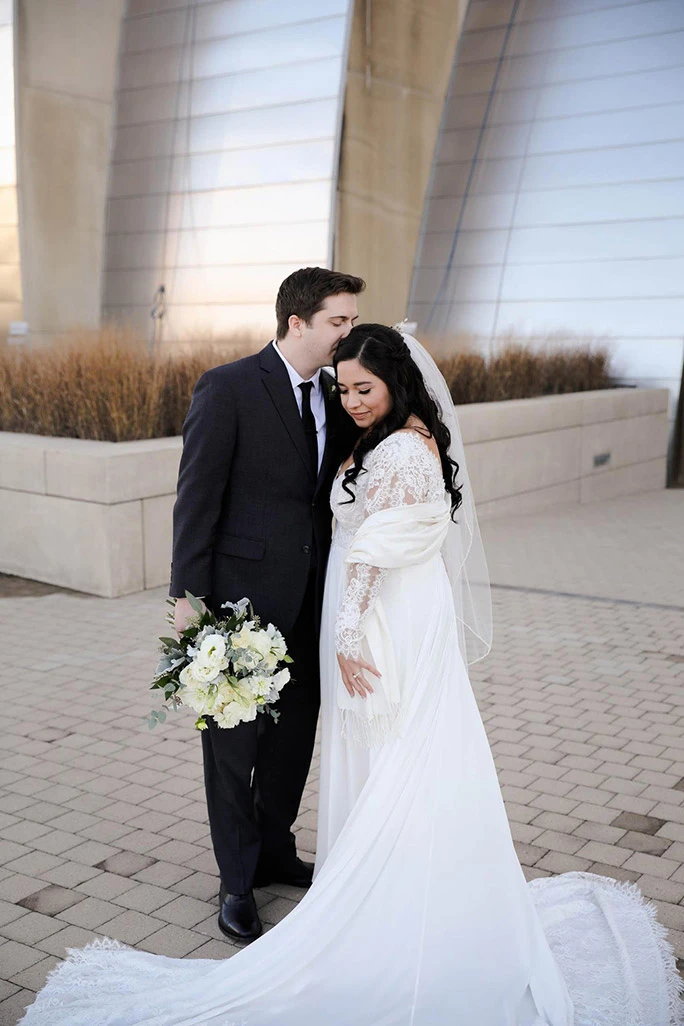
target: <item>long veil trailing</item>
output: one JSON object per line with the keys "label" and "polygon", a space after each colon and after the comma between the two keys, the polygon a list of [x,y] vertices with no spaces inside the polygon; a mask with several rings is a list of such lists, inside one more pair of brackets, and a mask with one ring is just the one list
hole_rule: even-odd
{"label": "long veil trailing", "polygon": [[451,438],[449,454],[459,467],[457,481],[462,490],[462,502],[449,528],[442,552],[454,595],[455,610],[461,633],[461,648],[466,665],[482,660],[489,652],[492,644],[492,613],[489,575],[476,512],[474,498],[466,462],[464,446],[454,405],[447,382],[432,357],[417,339],[406,331],[403,322],[393,326],[403,335],[414,362],[422,374],[426,387],[436,402],[443,422],[449,430]]}

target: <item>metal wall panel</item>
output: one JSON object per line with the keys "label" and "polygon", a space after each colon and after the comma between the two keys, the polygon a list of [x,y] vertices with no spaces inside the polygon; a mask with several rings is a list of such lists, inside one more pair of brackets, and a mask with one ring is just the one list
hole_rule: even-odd
{"label": "metal wall panel", "polygon": [[[581,46],[553,50],[553,54],[536,54],[529,56],[509,57],[502,71],[502,83],[508,90],[557,83],[581,82],[586,80],[671,67],[680,64],[684,43],[684,32],[680,31],[663,34],[655,31],[653,35],[646,35],[639,39],[637,47],[631,39],[619,40],[589,47]],[[455,94],[463,96],[488,90],[492,84],[497,65],[496,59],[475,64],[460,61],[455,71]]]}
{"label": "metal wall panel", "polygon": [[111,236],[109,247],[109,267],[114,270],[142,268],[157,268],[162,264],[186,267],[219,267],[250,264],[281,263],[294,260],[304,265],[326,253],[328,237],[328,221],[299,223],[294,235],[289,225],[270,224],[221,228],[209,228],[155,233],[133,232]]}
{"label": "metal wall panel", "polygon": [[334,201],[352,0],[298,0],[287,5],[275,0],[226,0],[222,1],[130,0],[122,36],[117,101],[117,123],[109,181],[107,267],[103,304],[105,315],[144,325],[143,312],[159,284],[166,284],[167,304],[164,334],[228,331],[255,323],[268,336],[274,328],[273,304],[279,282],[295,267],[313,263],[328,265],[331,260]]}
{"label": "metal wall panel", "polygon": [[272,109],[242,111],[147,124],[118,127],[113,159],[115,163],[172,154],[181,155],[215,151],[217,138],[221,143],[221,151],[228,152],[244,148],[267,146],[321,138],[321,126],[335,124],[337,98],[324,100],[309,100],[278,108],[278,117],[274,119]]}
{"label": "metal wall panel", "polygon": [[121,74],[130,89],[172,83],[180,77],[189,78],[191,71],[198,79],[224,75],[228,67],[233,74],[245,71],[267,69],[274,66],[309,62],[314,54],[319,59],[337,59],[344,44],[345,17],[333,16],[308,24],[304,32],[301,25],[296,25],[198,42],[193,49],[177,46],[139,53],[124,55],[121,62]]}
{"label": "metal wall panel", "polygon": [[514,7],[512,0],[472,0],[445,110],[425,212],[409,312],[423,330],[476,333],[486,347],[496,335],[563,332],[607,338],[614,352],[616,372],[623,381],[669,382],[674,394],[679,386],[682,363],[681,325],[684,319],[684,3],[672,0],[520,0],[505,53],[502,48]]}

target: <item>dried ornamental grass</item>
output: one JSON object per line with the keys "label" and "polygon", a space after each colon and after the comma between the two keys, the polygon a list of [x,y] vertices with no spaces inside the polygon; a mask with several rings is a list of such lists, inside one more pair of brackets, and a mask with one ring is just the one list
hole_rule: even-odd
{"label": "dried ornamental grass", "polygon": [[445,376],[455,403],[462,404],[537,397],[545,395],[604,389],[610,385],[609,353],[605,348],[597,348],[589,345],[550,351],[538,351],[519,344],[508,344],[488,359],[478,353],[463,352],[441,361],[440,366]]}
{"label": "dried ornamental grass", "polygon": [[[81,335],[52,349],[23,351],[13,347],[0,348],[0,430],[96,440],[121,441],[180,435],[196,381],[205,370],[252,352],[261,343],[246,334],[207,344],[194,344],[150,355],[143,339],[121,329],[111,327]],[[437,357],[456,404],[483,402],[605,388],[609,383],[608,351],[588,345],[541,349],[508,339],[489,359],[465,346],[459,353]]]}
{"label": "dried ornamental grass", "polygon": [[198,346],[195,351],[151,356],[144,342],[130,333],[117,329],[104,329],[98,333],[86,334],[53,349],[20,351],[11,346],[0,350],[0,430],[96,440],[121,441],[173,436],[180,433],[195,383],[204,371],[244,353],[234,345]]}

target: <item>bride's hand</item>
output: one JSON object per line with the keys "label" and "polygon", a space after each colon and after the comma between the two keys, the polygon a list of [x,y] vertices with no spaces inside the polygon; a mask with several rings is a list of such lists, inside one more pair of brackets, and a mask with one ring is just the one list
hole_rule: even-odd
{"label": "bride's hand", "polygon": [[373,665],[360,659],[348,658],[337,652],[337,658],[341,673],[343,682],[350,696],[357,694],[364,698],[369,694],[373,693],[373,689],[364,676],[362,671],[366,670],[380,679],[381,675]]}

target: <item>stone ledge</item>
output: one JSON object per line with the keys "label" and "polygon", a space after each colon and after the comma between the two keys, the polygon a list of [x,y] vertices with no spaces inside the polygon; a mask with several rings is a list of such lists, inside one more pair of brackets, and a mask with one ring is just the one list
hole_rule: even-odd
{"label": "stone ledge", "polygon": [[658,413],[667,416],[669,393],[668,389],[649,389],[618,388],[488,403],[465,404],[458,407],[459,421],[464,444],[469,444],[540,433],[608,421],[619,420]]}
{"label": "stone ledge", "polygon": [[[172,541],[172,515],[182,443],[181,437],[114,443],[0,432],[0,517],[5,528],[0,536],[0,571],[104,597],[114,597],[168,584]],[[472,483],[481,518],[503,516],[664,487],[667,444],[667,389],[619,389],[462,406],[459,413]],[[595,458],[610,453],[608,461],[595,465]]]}

